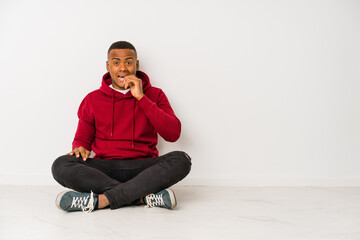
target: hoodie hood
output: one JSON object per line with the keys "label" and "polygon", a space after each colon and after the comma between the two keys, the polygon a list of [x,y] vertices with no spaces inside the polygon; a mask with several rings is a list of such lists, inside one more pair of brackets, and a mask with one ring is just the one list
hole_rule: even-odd
{"label": "hoodie hood", "polygon": [[[115,119],[114,118],[116,109],[115,108],[115,101],[126,99],[129,99],[132,103],[133,104],[131,116],[132,118],[132,148],[134,148],[134,144],[135,124],[135,109],[137,100],[133,97],[130,91],[125,94],[119,93],[121,92],[116,91],[109,86],[110,85],[112,84],[112,80],[109,72],[108,72],[103,76],[102,83],[100,89],[100,91],[109,96],[111,96],[112,100],[112,106],[111,113],[112,111],[110,137],[113,137]],[[143,93],[144,92],[145,93],[151,86],[149,77],[145,73],[141,71],[137,71],[136,76],[142,80]]]}

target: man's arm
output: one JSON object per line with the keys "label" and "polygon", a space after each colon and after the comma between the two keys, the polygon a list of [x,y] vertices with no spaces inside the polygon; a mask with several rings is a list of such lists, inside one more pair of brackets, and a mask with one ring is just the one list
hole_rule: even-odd
{"label": "man's arm", "polygon": [[144,112],[147,116],[150,122],[161,137],[170,142],[175,142],[180,136],[181,128],[181,124],[179,120],[175,115],[166,96],[163,91],[161,91],[158,98],[157,103],[152,102],[143,92],[142,85],[142,80],[133,75],[125,77],[125,90],[130,86],[131,94],[138,100],[137,104]]}
{"label": "man's arm", "polygon": [[95,128],[94,124],[95,124],[93,115],[89,112],[89,107],[85,97],[85,99],[82,102],[79,108],[78,113],[79,120],[78,125],[75,136],[72,146],[73,150],[68,154],[70,155],[74,155],[74,153],[76,157],[82,157],[85,162],[90,155],[91,151],[91,145],[94,139],[95,133]]}
{"label": "man's arm", "polygon": [[145,94],[137,103],[137,104],[144,112],[148,118],[150,122],[161,137],[170,142],[174,142],[178,140],[180,136],[181,130],[181,122],[176,116],[172,109],[170,104],[166,96],[163,91],[161,91],[158,98],[158,102],[156,103],[152,102]]}

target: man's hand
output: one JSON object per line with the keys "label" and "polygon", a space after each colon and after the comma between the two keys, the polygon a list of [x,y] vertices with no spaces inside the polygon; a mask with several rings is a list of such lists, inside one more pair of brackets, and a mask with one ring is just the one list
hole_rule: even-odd
{"label": "man's hand", "polygon": [[142,80],[133,75],[128,75],[130,76],[126,76],[124,80],[124,85],[125,89],[128,89],[130,87],[131,94],[138,100],[140,100],[144,95],[142,85]]}
{"label": "man's hand", "polygon": [[71,152],[66,154],[67,155],[72,155],[76,154],[74,155],[78,158],[79,158],[81,154],[81,156],[85,162],[89,156],[90,156],[91,152],[83,147],[81,146],[78,148],[74,148]]}

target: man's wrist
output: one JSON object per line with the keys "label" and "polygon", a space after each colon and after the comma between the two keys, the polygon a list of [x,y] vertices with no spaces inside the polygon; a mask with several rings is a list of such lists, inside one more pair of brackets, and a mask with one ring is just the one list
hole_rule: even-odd
{"label": "man's wrist", "polygon": [[144,95],[143,93],[140,97],[136,97],[137,100],[139,101]]}

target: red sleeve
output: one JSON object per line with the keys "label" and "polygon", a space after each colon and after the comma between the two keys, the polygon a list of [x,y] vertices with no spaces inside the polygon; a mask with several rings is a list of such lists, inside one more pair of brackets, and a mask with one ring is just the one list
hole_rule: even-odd
{"label": "red sleeve", "polygon": [[72,144],[72,149],[76,148],[81,146],[90,151],[91,151],[91,145],[94,139],[95,133],[95,123],[93,115],[90,112],[90,108],[85,98],[80,105],[78,112],[78,116],[79,120],[78,125],[73,143]]}
{"label": "red sleeve", "polygon": [[145,94],[137,103],[144,112],[155,129],[163,139],[170,142],[174,142],[178,140],[180,136],[181,130],[181,124],[180,120],[176,117],[164,92],[161,91],[158,98],[157,103],[152,102]]}

